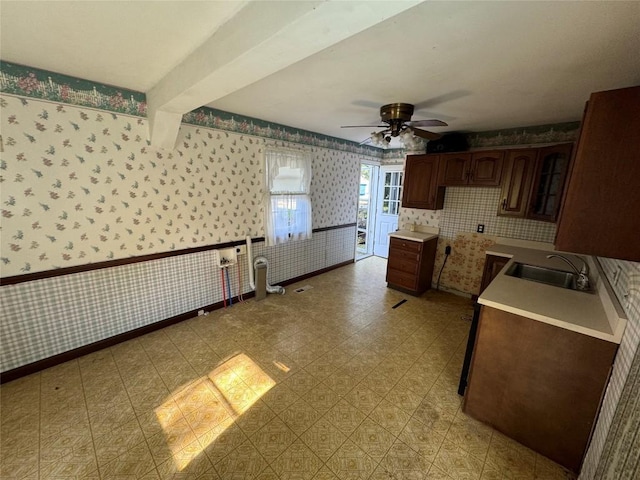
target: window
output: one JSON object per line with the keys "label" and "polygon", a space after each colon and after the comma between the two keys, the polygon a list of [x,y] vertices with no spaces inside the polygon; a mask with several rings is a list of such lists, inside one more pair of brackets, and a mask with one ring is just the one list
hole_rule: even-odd
{"label": "window", "polygon": [[384,214],[398,215],[402,197],[402,172],[386,172],[384,177],[383,196],[383,201],[382,210]]}
{"label": "window", "polygon": [[267,245],[275,245],[285,243],[289,241],[311,238],[312,232],[312,211],[310,198],[311,166],[311,160],[309,155],[304,151],[266,149],[265,158],[267,185],[267,192],[265,204],[265,228]]}

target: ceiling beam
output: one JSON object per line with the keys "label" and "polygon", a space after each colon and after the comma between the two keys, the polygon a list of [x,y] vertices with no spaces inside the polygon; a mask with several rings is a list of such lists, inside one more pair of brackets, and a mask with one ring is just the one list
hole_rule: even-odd
{"label": "ceiling beam", "polygon": [[404,11],[418,4],[422,0],[392,1],[329,1],[258,1],[250,2],[191,54],[165,76],[147,94],[149,125],[152,145],[167,149],[174,148],[180,124],[176,119],[189,111],[212,102],[270,75],[322,50]]}

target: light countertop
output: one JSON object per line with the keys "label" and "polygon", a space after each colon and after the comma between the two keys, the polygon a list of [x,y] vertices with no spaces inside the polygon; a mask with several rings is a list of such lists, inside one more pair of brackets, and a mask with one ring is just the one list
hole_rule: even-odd
{"label": "light countertop", "polygon": [[433,233],[423,232],[419,231],[399,230],[400,231],[393,232],[388,235],[391,237],[396,238],[413,241],[425,242],[438,237],[438,235]]}
{"label": "light countertop", "polygon": [[517,262],[567,271],[572,271],[568,265],[558,258],[546,259],[547,254],[560,253],[552,250],[541,250],[516,246],[495,244],[487,249],[486,254],[507,257],[511,259],[479,297],[478,302],[482,305],[495,308],[587,335],[615,343],[620,343],[626,320],[618,303],[611,291],[598,263],[587,257],[565,254],[579,269],[582,264],[579,258],[583,258],[589,262],[589,276],[594,293],[571,290],[506,275],[506,271],[513,262]]}

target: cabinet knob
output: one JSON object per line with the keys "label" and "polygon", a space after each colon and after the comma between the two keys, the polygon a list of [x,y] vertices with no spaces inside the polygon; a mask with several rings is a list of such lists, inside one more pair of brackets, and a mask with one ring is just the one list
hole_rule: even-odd
{"label": "cabinet knob", "polygon": [[506,205],[507,201],[505,197],[502,202],[502,209],[505,210],[506,210]]}
{"label": "cabinet knob", "polygon": [[472,180],[473,180],[474,176],[474,174],[473,170],[470,170],[469,175],[469,179]]}

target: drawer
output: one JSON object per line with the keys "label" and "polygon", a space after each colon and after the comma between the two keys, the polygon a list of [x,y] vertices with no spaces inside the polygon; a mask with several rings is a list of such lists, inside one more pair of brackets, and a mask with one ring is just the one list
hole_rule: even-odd
{"label": "drawer", "polygon": [[420,263],[421,256],[419,252],[417,252],[395,248],[391,248],[389,251],[389,260],[401,260],[410,261],[416,263]]}
{"label": "drawer", "polygon": [[400,253],[390,254],[388,260],[388,267],[392,269],[399,270],[408,273],[413,274],[417,274],[419,265],[417,254],[408,252],[400,251]]}
{"label": "drawer", "polygon": [[417,275],[408,273],[393,269],[394,268],[388,268],[386,281],[391,284],[398,286],[403,287],[410,290],[416,290]]}
{"label": "drawer", "polygon": [[422,248],[422,242],[412,241],[401,239],[393,237],[390,237],[390,249],[395,249],[404,250],[417,253],[421,252]]}

